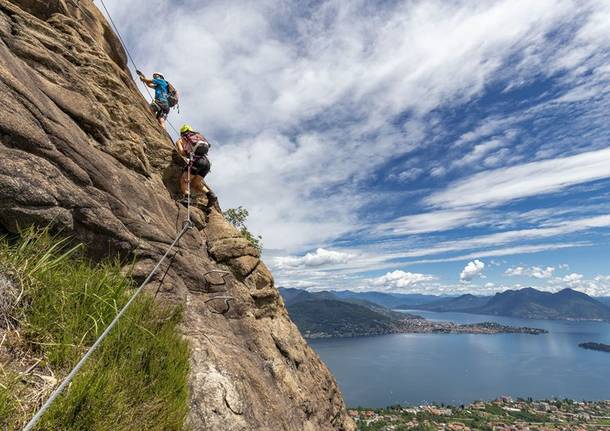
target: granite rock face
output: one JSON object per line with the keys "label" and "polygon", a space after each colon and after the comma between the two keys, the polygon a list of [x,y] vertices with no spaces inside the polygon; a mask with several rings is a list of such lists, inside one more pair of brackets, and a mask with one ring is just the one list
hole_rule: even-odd
{"label": "granite rock face", "polygon": [[[98,259],[113,255],[136,261],[135,279],[143,279],[181,230],[187,210],[175,202],[175,177],[179,173],[169,136],[159,128],[127,69],[124,50],[105,20],[90,0],[0,0],[0,215],[0,232],[16,232],[20,227],[48,225],[87,244],[90,255]],[[204,205],[192,214],[196,226],[180,240],[175,257],[166,263],[148,288],[161,300],[185,304],[183,331],[192,348],[191,399],[190,427],[197,430],[355,430],[334,379],[291,322],[270,273],[257,252],[224,218],[217,207]]]}

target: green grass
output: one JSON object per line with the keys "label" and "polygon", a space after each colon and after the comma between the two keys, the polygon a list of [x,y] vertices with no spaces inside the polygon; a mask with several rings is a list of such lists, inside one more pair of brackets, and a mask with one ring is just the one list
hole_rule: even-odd
{"label": "green grass", "polygon": [[0,425],[4,425],[1,418],[7,418],[15,414],[17,408],[16,401],[12,395],[10,391],[16,385],[13,381],[14,378],[12,374],[8,374],[3,377],[3,381],[7,384],[3,384],[0,381]]}
{"label": "green grass", "polygon": [[[37,430],[48,430],[183,430],[188,407],[188,393],[189,349],[177,330],[182,315],[179,308],[160,305],[144,294],[136,301],[65,392],[45,415]],[[18,330],[22,340],[20,348],[27,350],[32,357],[43,358],[42,366],[48,366],[56,375],[64,376],[107,326],[127,300],[134,287],[129,278],[121,273],[118,263],[110,262],[93,265],[82,257],[80,246],[72,247],[43,230],[27,230],[16,244],[0,240],[0,267],[18,279],[24,291],[19,303],[14,304],[11,314],[18,323]],[[33,412],[33,405],[25,413],[18,407],[24,382],[0,374],[0,429],[18,429]]]}

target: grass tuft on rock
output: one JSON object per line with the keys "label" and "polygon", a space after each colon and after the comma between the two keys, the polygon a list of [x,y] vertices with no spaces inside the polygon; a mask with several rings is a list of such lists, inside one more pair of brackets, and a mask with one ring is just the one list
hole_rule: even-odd
{"label": "grass tuft on rock", "polygon": [[[93,265],[82,257],[81,246],[72,247],[43,230],[29,229],[14,243],[0,239],[0,273],[5,280],[3,314],[0,318],[0,400],[0,429],[17,430],[29,419],[59,380],[65,376],[86,350],[96,340],[127,300],[134,287],[129,277],[122,275],[118,262],[109,262]],[[188,408],[188,393],[189,349],[177,330],[181,318],[181,310],[177,307],[160,305],[146,294],[137,300],[64,393],[44,416],[37,430],[179,430],[183,430]]]}

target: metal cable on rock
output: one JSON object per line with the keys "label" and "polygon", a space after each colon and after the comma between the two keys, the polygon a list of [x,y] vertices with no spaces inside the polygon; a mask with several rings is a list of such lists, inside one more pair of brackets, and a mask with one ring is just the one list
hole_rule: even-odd
{"label": "metal cable on rock", "polygon": [[125,305],[96,341],[89,349],[63,381],[51,394],[47,400],[39,410],[23,429],[23,431],[31,431],[40,419],[49,408],[55,400],[72,380],[92,354],[99,346],[118,322],[119,320],[148,283],[156,272],[162,263],[185,233],[192,227],[192,223],[189,218],[183,228],[168,248],[165,253]]}
{"label": "metal cable on rock", "polygon": [[[187,204],[187,217],[183,227],[169,247],[148,275],[108,326],[83,356],[62,382],[51,394],[47,400],[38,411],[26,425],[22,431],[31,431],[55,400],[70,383],[89,358],[96,350],[125,313],[130,306],[150,281],[161,265],[185,233],[194,226],[190,216],[190,165],[189,167],[189,182],[188,186],[189,194],[189,200]],[[100,0],[102,6],[105,11],[114,30],[128,57],[135,69],[138,70],[137,66],[107,8],[103,0]],[[175,132],[179,134],[178,130],[168,120],[168,122]],[[148,94],[152,97],[148,87],[146,87]],[[82,10],[76,2],[77,7]]]}
{"label": "metal cable on rock", "polygon": [[136,70],[138,70],[138,68],[129,51],[126,44],[119,31],[110,13],[103,0],[100,0],[102,6],[106,13],[113,28],[116,33],[118,38],[124,49],[129,59]]}

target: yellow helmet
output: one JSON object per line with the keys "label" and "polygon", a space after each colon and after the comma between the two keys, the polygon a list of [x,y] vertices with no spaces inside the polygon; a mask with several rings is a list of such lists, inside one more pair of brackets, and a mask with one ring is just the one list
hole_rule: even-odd
{"label": "yellow helmet", "polygon": [[190,131],[191,133],[193,130],[193,128],[188,124],[183,124],[180,129],[180,133],[182,134]]}

